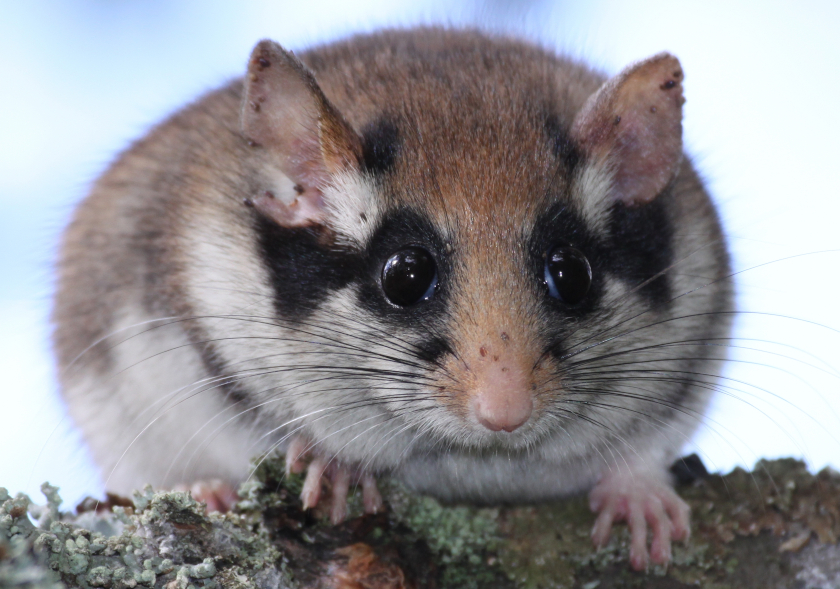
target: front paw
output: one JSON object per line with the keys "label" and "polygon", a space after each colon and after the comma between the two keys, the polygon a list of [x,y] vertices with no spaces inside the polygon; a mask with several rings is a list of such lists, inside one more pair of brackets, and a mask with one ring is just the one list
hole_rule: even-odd
{"label": "front paw", "polygon": [[286,455],[286,473],[300,473],[306,471],[301,499],[305,510],[315,507],[321,499],[324,482],[329,481],[330,494],[330,520],[334,525],[344,521],[347,511],[347,496],[351,483],[361,485],[365,513],[374,514],[381,511],[383,503],[373,475],[359,468],[343,464],[333,457],[319,452],[303,436],[296,436],[291,442]]}
{"label": "front paw", "polygon": [[197,501],[205,504],[206,513],[217,512],[224,513],[229,512],[239,499],[238,495],[231,485],[219,479],[211,479],[204,481],[198,481],[190,485],[184,484],[176,485],[173,489],[174,491],[189,492],[193,498]]}
{"label": "front paw", "polygon": [[[590,493],[590,508],[599,514],[592,530],[592,540],[598,548],[604,546],[608,539],[614,522],[626,521],[631,533],[630,560],[633,570],[644,570],[649,562],[664,565],[671,560],[671,540],[687,540],[690,533],[690,508],[676,493],[671,485],[661,477],[646,473],[622,472],[617,471],[606,474]],[[647,543],[648,525],[653,533],[649,552]]]}

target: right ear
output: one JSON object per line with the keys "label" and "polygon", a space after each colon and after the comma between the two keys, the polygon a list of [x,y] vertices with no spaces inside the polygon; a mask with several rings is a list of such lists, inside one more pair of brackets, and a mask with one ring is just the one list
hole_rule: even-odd
{"label": "right ear", "polygon": [[253,144],[266,150],[282,172],[295,184],[296,197],[289,202],[285,202],[268,191],[250,201],[256,208],[282,226],[301,227],[322,224],[325,216],[323,190],[334,176],[348,170],[359,170],[361,143],[359,137],[324,95],[311,72],[291,53],[272,41],[262,40],[252,51],[244,84],[244,95],[241,113],[241,126],[244,136]]}
{"label": "right ear", "polygon": [[629,205],[640,205],[651,201],[668,185],[678,172],[682,156],[682,138],[683,72],[678,60],[670,54],[663,53],[629,66],[618,75],[604,83],[598,91],[590,97],[576,117],[571,130],[572,137],[594,163],[610,165],[613,169],[614,199]]}

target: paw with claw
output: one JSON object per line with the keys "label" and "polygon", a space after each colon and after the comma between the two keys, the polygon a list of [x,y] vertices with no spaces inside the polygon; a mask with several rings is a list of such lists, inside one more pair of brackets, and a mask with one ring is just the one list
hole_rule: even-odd
{"label": "paw with claw", "polygon": [[320,501],[325,480],[330,482],[330,520],[334,525],[340,523],[345,519],[347,510],[347,497],[351,484],[361,485],[365,513],[374,514],[381,511],[383,504],[373,475],[339,462],[335,458],[317,453],[305,438],[298,436],[292,440],[286,455],[286,473],[301,473],[306,471],[301,498],[304,510],[314,508]]}
{"label": "paw with claw", "polygon": [[[593,542],[598,547],[604,546],[608,540],[614,522],[626,521],[631,534],[630,555],[631,567],[636,570],[645,570],[651,560],[655,564],[665,565],[671,560],[671,541],[687,540],[690,533],[690,509],[663,477],[645,473],[611,472],[604,476],[589,495],[591,509],[598,514],[592,533]],[[648,532],[650,528],[652,539],[648,551]]]}

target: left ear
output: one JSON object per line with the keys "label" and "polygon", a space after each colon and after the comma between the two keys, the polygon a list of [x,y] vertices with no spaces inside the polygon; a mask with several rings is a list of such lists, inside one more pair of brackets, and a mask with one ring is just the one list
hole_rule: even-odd
{"label": "left ear", "polygon": [[615,198],[629,205],[645,204],[653,200],[670,182],[678,171],[682,156],[682,106],[685,101],[682,87],[683,71],[677,58],[667,53],[663,53],[629,66],[618,75],[604,83],[598,91],[590,97],[576,117],[571,132],[573,139],[593,163],[611,165],[614,171],[613,182]]}
{"label": "left ear", "polygon": [[273,164],[293,182],[297,196],[285,203],[270,192],[264,193],[250,201],[256,208],[284,227],[299,227],[320,225],[325,222],[324,188],[342,172],[358,169],[361,151],[359,137],[323,93],[310,70],[291,53],[272,41],[263,40],[252,51],[244,84],[244,96],[241,115],[241,128],[245,137],[267,151]]}

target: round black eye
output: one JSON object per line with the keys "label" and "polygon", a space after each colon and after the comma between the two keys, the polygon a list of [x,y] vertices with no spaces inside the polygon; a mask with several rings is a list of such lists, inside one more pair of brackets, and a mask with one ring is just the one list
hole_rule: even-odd
{"label": "round black eye", "polygon": [[547,254],[544,271],[544,279],[551,296],[558,299],[567,304],[574,305],[583,300],[590,287],[592,279],[592,273],[590,265],[583,253],[574,248],[562,245],[553,247]]}
{"label": "round black eye", "polygon": [[382,270],[381,282],[384,293],[391,302],[399,306],[406,307],[431,298],[434,294],[438,281],[435,261],[431,254],[425,249],[418,247],[408,247],[393,254],[385,263]]}

